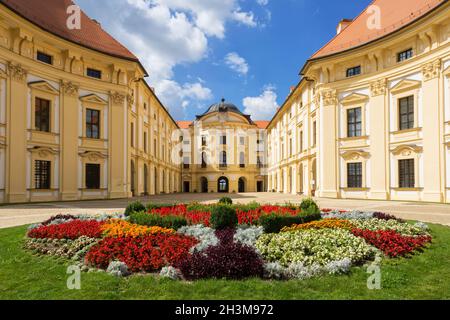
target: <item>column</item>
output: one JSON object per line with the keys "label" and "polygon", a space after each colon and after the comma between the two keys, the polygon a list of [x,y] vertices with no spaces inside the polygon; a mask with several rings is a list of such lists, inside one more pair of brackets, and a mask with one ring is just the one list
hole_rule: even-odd
{"label": "column", "polygon": [[442,168],[441,158],[441,146],[442,142],[441,133],[442,120],[440,114],[442,108],[439,101],[439,86],[441,63],[439,59],[423,66],[422,70],[423,76],[423,98],[422,102],[423,112],[423,148],[424,166],[423,170],[424,174],[424,201],[435,202],[442,202],[444,198],[441,188],[441,171],[444,175]]}
{"label": "column", "polygon": [[318,142],[319,143],[318,148],[319,152],[318,161],[318,179],[320,179],[319,183],[315,184],[319,186],[318,195],[320,197],[337,198],[339,194],[337,180],[338,182],[337,159],[338,158],[336,141],[337,137],[337,95],[335,90],[328,90],[321,93],[322,102],[319,111],[319,115],[317,132],[319,133]]}
{"label": "column", "polygon": [[388,185],[387,181],[388,169],[386,165],[386,160],[389,156],[386,144],[386,139],[389,129],[389,123],[386,116],[387,114],[386,110],[388,106],[386,92],[387,94],[387,79],[383,79],[373,82],[371,85],[371,96],[368,108],[370,127],[370,148],[371,166],[366,170],[371,173],[371,177],[370,194],[371,199],[385,200],[388,199]]}

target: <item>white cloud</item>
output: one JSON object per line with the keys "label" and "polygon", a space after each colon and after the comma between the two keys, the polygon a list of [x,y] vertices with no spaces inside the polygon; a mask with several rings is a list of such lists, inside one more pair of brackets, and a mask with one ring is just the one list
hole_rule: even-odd
{"label": "white cloud", "polygon": [[269,0],[257,0],[257,3],[262,6],[266,6],[268,4]]}
{"label": "white cloud", "polygon": [[241,75],[247,75],[247,74],[249,70],[249,66],[245,59],[240,56],[235,52],[231,52],[226,55],[225,60],[226,65],[231,69],[235,71]]}
{"label": "white cloud", "polygon": [[232,16],[233,20],[234,20],[242,24],[246,25],[250,27],[255,27],[258,25],[256,21],[255,22],[254,14],[251,12],[234,11]]}
{"label": "white cloud", "polygon": [[263,90],[262,94],[256,97],[247,97],[243,99],[243,104],[245,108],[244,113],[251,115],[253,119],[258,120],[267,120],[271,118],[275,113],[279,106],[277,102],[277,95],[273,86],[266,86]]}
{"label": "white cloud", "polygon": [[[183,105],[195,103],[204,99],[211,99],[212,95],[211,91],[204,82],[195,80],[184,84],[176,83],[173,79],[175,66],[200,62],[207,56],[209,50],[208,37],[224,38],[226,33],[226,23],[231,22],[238,22],[250,27],[257,26],[252,12],[241,11],[239,4],[240,0],[115,0],[103,1],[77,0],[77,4],[91,17],[100,21],[105,29],[134,53],[139,58],[150,74],[149,81],[157,90],[157,94],[177,119],[182,115],[175,114]],[[172,93],[174,88],[181,88],[182,92],[178,94]]]}

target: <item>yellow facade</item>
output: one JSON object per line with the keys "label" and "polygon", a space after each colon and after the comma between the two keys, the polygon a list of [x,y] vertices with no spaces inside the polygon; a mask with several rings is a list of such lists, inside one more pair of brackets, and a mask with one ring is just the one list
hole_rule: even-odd
{"label": "yellow facade", "polygon": [[[0,26],[0,203],[18,203],[22,202],[122,198],[144,194],[172,193],[181,191],[181,167],[172,160],[169,153],[172,147],[170,136],[178,127],[152,90],[144,81],[145,71],[138,62],[114,57],[78,45],[46,32],[2,6]],[[101,78],[97,79],[87,76],[87,67],[101,71]],[[51,63],[45,63],[37,60],[37,52],[52,56]],[[41,110],[46,110],[48,116],[44,117]]]}
{"label": "yellow facade", "polygon": [[[450,202],[450,14],[448,2],[419,21],[381,39],[353,49],[308,61],[302,71],[303,78],[268,127],[269,151],[269,190],[276,192],[314,194],[321,197],[340,198]],[[349,77],[348,70],[359,65],[361,74]],[[398,55],[405,51],[406,60]]]}
{"label": "yellow facade", "polygon": [[183,162],[183,170],[182,179],[184,192],[202,193],[217,192],[229,193],[262,192],[267,189],[265,162],[266,164],[266,131],[261,129],[247,116],[241,113],[236,106],[223,102],[212,106],[211,106],[206,113],[198,117],[187,129],[183,130],[182,148]]}

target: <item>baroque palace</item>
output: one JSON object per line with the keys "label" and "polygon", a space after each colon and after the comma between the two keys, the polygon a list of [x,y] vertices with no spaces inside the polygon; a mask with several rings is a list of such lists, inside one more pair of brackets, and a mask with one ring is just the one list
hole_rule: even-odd
{"label": "baroque palace", "polygon": [[337,29],[337,35],[308,60],[301,71],[302,79],[268,126],[269,173],[268,182],[269,190],[288,193],[302,193],[321,197],[367,199],[427,201],[450,203],[450,10],[448,1],[438,0],[375,0],[369,8],[354,20],[343,19]]}
{"label": "baroque palace", "polygon": [[182,192],[274,192],[314,195],[322,197],[450,202],[450,7],[447,0],[377,0],[354,20],[342,20],[333,39],[311,57],[301,70],[301,79],[271,121],[256,121],[225,100],[213,105],[193,121],[175,122],[146,81],[147,72],[137,57],[103,30],[100,24],[81,13],[81,29],[68,29],[66,9],[74,3],[70,0],[46,0],[44,7],[40,1],[20,0],[0,0],[0,203],[121,198],[150,194]]}

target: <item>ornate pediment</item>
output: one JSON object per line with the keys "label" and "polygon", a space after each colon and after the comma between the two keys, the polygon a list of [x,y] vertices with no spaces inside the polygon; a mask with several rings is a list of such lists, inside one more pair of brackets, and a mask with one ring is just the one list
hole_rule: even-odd
{"label": "ornate pediment", "polygon": [[27,85],[31,88],[55,95],[59,95],[59,91],[47,82],[45,81],[37,81],[35,82],[31,82]]}
{"label": "ornate pediment", "polygon": [[350,161],[348,160],[353,160],[355,161],[361,159],[368,159],[370,155],[371,154],[367,152],[362,150],[350,150],[352,151],[347,151],[343,153],[341,153],[341,157],[345,160]]}
{"label": "ornate pediment", "polygon": [[87,151],[85,152],[79,153],[79,154],[82,158],[86,158],[90,161],[97,161],[101,159],[105,159],[109,157],[108,156],[99,152],[93,151]]}
{"label": "ornate pediment", "polygon": [[340,104],[348,105],[361,103],[366,102],[369,98],[369,96],[361,94],[355,93],[351,93],[353,94],[348,95],[340,101],[342,103]]}
{"label": "ornate pediment", "polygon": [[422,153],[423,149],[423,147],[415,145],[401,145],[391,150],[392,154],[396,155],[407,156],[414,154]]}
{"label": "ornate pediment", "polygon": [[42,158],[46,158],[51,155],[55,155],[58,154],[58,151],[53,150],[52,148],[46,147],[34,147],[28,150],[31,151],[29,152],[36,154],[40,157]]}
{"label": "ornate pediment", "polygon": [[106,105],[107,103],[107,101],[94,94],[89,94],[91,95],[87,95],[80,98],[80,100],[84,102],[98,104],[102,105]]}
{"label": "ornate pediment", "polygon": [[404,91],[411,90],[417,88],[421,86],[421,82],[420,81],[405,79],[406,80],[402,80],[393,87],[391,88],[391,92],[395,94],[396,93]]}

